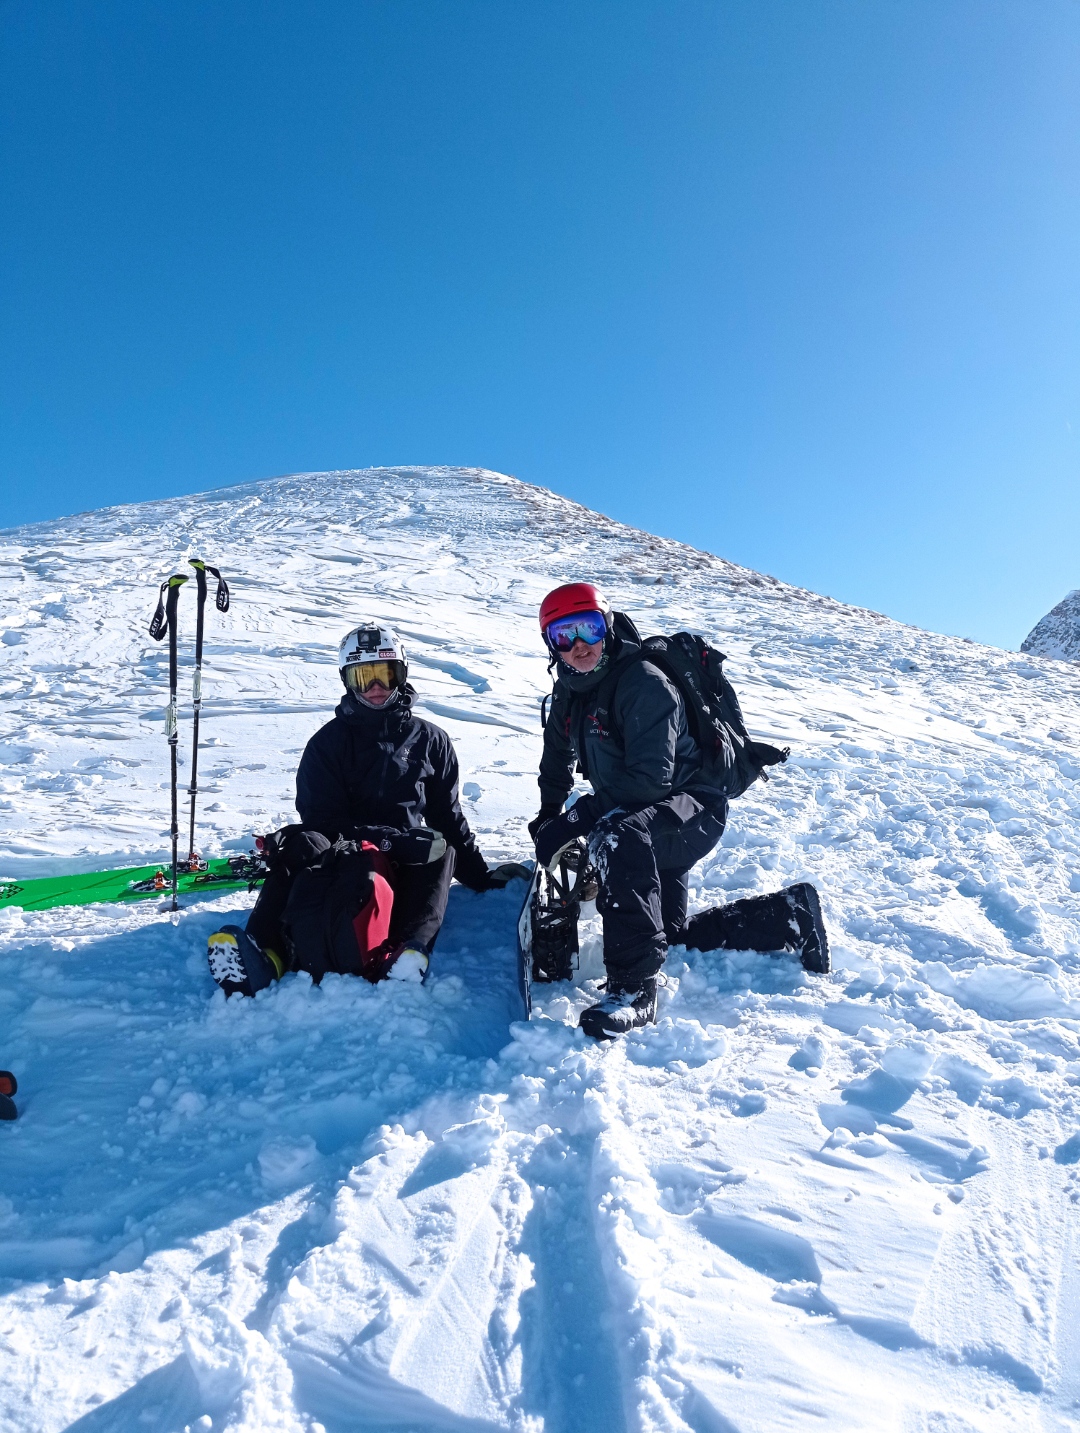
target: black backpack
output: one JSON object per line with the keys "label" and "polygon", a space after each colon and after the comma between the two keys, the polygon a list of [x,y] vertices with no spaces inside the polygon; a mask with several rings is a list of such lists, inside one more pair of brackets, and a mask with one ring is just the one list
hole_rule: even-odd
{"label": "black backpack", "polygon": [[724,654],[696,634],[682,630],[670,636],[651,636],[642,641],[639,658],[659,668],[682,695],[690,733],[702,752],[702,782],[723,792],[729,799],[741,795],[759,776],[768,781],[767,767],[786,762],[791,749],[753,740],[748,734],[738,699],[723,671]]}
{"label": "black backpack", "polygon": [[[394,892],[387,879],[388,861],[368,843],[339,840],[314,862],[301,869],[293,882],[281,920],[291,970],[306,970],[317,985],[328,971],[363,976],[375,982],[384,973],[390,946],[388,932]],[[374,943],[369,943],[371,914],[376,916]]]}
{"label": "black backpack", "polygon": [[670,636],[653,636],[641,639],[631,619],[622,612],[613,614],[615,635],[639,640],[640,646],[634,656],[621,662],[600,685],[597,695],[597,717],[614,729],[612,705],[617,685],[634,660],[646,660],[661,670],[682,696],[689,731],[702,753],[701,782],[731,799],[743,794],[759,777],[768,781],[767,767],[786,761],[791,750],[750,739],[736,694],[723,673],[724,654],[697,635],[683,630]]}
{"label": "black backpack", "polygon": [[293,824],[262,839],[261,848],[270,873],[248,920],[246,931],[264,950],[270,948],[285,958],[287,969],[308,971],[316,985],[328,971],[377,979],[383,973],[389,945],[387,928],[393,900],[387,860],[371,843],[340,839],[332,844],[323,834]]}

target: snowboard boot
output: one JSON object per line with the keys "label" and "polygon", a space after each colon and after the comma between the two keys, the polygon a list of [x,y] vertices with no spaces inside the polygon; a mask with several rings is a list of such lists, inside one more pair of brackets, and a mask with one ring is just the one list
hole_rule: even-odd
{"label": "snowboard boot", "polygon": [[227,997],[234,993],[251,997],[284,974],[284,964],[274,950],[263,951],[248,933],[236,925],[228,925],[210,936],[207,953],[211,973],[216,983],[224,990]]}
{"label": "snowboard boot", "polygon": [[628,988],[609,979],[606,993],[601,1000],[581,1013],[578,1026],[588,1035],[598,1040],[606,1040],[655,1022],[657,982],[656,976],[646,977],[638,986]]}
{"label": "snowboard boot", "polygon": [[769,894],[739,899],[726,905],[709,908],[690,917],[679,936],[687,947],[707,951],[719,949],[768,952],[797,951],[805,969],[810,973],[827,974],[831,968],[827,935],[816,890],[810,883],[800,883]]}
{"label": "snowboard boot", "polygon": [[799,952],[802,965],[809,973],[826,974],[832,970],[828,939],[818,894],[815,887],[808,883],[800,883],[786,888],[785,894],[798,927],[801,944]]}

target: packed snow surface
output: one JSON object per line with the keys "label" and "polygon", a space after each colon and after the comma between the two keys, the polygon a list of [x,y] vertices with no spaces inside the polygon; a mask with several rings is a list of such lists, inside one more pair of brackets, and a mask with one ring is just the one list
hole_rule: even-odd
{"label": "packed snow surface", "polygon": [[1022,651],[1029,654],[1080,662],[1080,590],[1074,590],[1041,619],[1025,639],[1021,646]]}
{"label": "packed snow surface", "polygon": [[[201,837],[206,854],[247,849],[251,835],[292,819],[292,777],[303,745],[338,700],[334,652],[344,631],[369,614],[395,625],[409,644],[421,711],[450,730],[461,754],[464,804],[490,860],[526,856],[547,673],[534,615],[555,581],[593,577],[648,631],[702,630],[723,649],[755,734],[792,745],[791,761],[735,804],[723,845],[692,874],[697,907],[810,879],[821,888],[836,972],[808,977],[793,957],[670,952],[657,1026],[600,1047],[572,1027],[603,971],[596,917],[587,920],[577,982],[539,990],[535,1021],[518,1020],[513,939],[522,883],[482,897],[456,887],[426,987],[288,977],[253,1000],[225,999],[208,976],[205,937],[252,903],[246,894],[188,901],[175,925],[157,903],[0,914],[0,1064],[19,1073],[21,1119],[0,1127],[0,1427],[10,1433],[235,1430],[779,1433],[807,1429],[953,1433],[1080,1429],[1080,669],[926,634],[618,525],[551,494],[485,471],[404,469],[287,477],[193,498],[102,511],[1,534],[0,875],[22,877],[160,859],[167,852],[166,655],[145,633],[160,580],[194,554],[222,566],[234,590],[232,611],[208,616]],[[194,598],[183,592],[184,689],[189,690]],[[181,726],[182,768],[190,756],[190,707]]]}

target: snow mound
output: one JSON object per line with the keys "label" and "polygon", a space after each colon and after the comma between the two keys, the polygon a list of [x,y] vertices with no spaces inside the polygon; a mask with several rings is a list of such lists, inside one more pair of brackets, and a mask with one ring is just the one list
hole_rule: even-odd
{"label": "snow mound", "polygon": [[1080,661],[1080,590],[1073,590],[1036,624],[1021,645],[1021,651],[1029,654],[1071,661]]}
{"label": "snow mound", "polygon": [[[723,649],[754,735],[792,745],[792,760],[734,804],[724,843],[691,876],[694,908],[809,878],[821,888],[837,969],[814,979],[789,957],[671,951],[656,1026],[602,1047],[573,1027],[602,973],[599,922],[584,918],[577,981],[537,991],[537,1018],[519,1023],[513,942],[521,885],[480,897],[456,886],[426,987],[289,977],[252,1000],[224,999],[205,966],[206,936],[251,906],[246,893],[188,899],[175,926],[157,905],[0,912],[0,1063],[18,1072],[20,1120],[0,1127],[0,1427],[13,1433],[392,1429],[399,1433],[756,1433],[765,1430],[1075,1430],[1080,1423],[1080,669],[917,631],[631,529],[515,479],[477,470],[410,468],[293,476],[195,497],[107,510],[0,534],[0,878],[157,860],[166,854],[168,795],[163,719],[167,655],[145,633],[161,579],[196,554],[224,568],[235,598],[227,616],[208,615],[199,839],[206,855],[247,849],[251,833],[292,820],[292,779],[302,746],[337,702],[336,644],[368,612],[398,626],[409,645],[421,710],[451,731],[462,762],[464,803],[488,859],[521,859],[536,801],[540,701],[549,685],[535,609],[553,582],[591,576],[648,631],[702,630]],[[181,594],[183,690],[189,692],[193,601]],[[182,770],[192,733],[186,706],[180,732]]]}

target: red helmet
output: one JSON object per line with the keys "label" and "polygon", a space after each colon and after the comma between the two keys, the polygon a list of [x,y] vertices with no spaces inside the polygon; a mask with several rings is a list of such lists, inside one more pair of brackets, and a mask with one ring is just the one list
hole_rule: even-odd
{"label": "red helmet", "polygon": [[598,611],[604,615],[609,629],[611,625],[611,605],[607,598],[592,583],[580,582],[562,585],[548,593],[541,604],[539,618],[541,630],[545,632],[550,623],[560,618],[572,616],[585,612]]}

